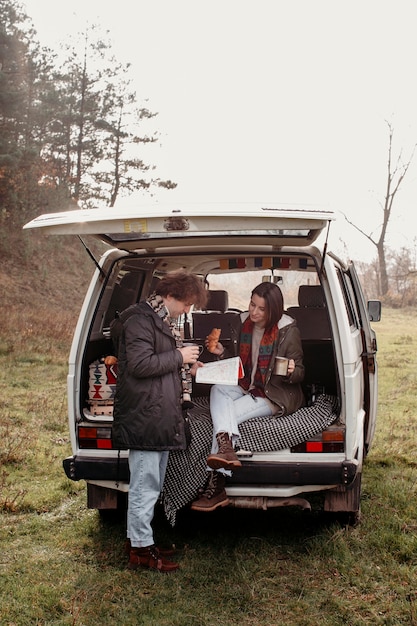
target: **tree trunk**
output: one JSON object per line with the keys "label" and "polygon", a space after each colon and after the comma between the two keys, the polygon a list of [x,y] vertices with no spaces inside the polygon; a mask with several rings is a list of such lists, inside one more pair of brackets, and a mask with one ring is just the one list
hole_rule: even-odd
{"label": "tree trunk", "polygon": [[389,285],[385,252],[384,240],[381,240],[377,245],[379,268],[379,278],[380,282],[379,289],[380,296],[384,296],[388,293]]}

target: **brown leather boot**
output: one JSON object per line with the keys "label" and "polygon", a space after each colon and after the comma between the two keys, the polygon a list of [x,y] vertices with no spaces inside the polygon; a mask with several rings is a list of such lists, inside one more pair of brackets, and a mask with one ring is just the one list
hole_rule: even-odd
{"label": "brown leather boot", "polygon": [[221,432],[216,435],[216,437],[219,448],[217,453],[210,454],[207,459],[207,464],[210,468],[215,469],[222,468],[232,470],[242,466],[233,448],[231,439],[226,432]]}
{"label": "brown leather boot", "polygon": [[165,573],[169,573],[179,569],[179,565],[164,558],[160,553],[158,549],[155,545],[141,548],[133,547],[131,548],[129,558],[128,569],[135,570],[139,567],[143,567]]}
{"label": "brown leather boot", "polygon": [[207,485],[201,495],[191,504],[191,509],[197,511],[211,512],[220,507],[226,506],[230,503],[225,490],[225,479],[224,475],[218,472],[210,472],[210,473]]}

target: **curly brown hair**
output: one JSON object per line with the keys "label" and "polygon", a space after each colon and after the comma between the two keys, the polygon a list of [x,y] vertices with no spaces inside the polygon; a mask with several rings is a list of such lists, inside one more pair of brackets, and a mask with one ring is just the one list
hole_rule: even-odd
{"label": "curly brown hair", "polygon": [[170,296],[182,302],[192,303],[198,308],[204,308],[207,301],[207,293],[202,281],[198,276],[182,270],[171,272],[165,275],[159,282],[155,289],[155,293],[163,297]]}

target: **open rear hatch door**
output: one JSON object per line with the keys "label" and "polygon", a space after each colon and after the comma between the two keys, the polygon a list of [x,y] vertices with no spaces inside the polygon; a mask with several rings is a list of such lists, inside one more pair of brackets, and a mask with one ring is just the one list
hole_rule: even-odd
{"label": "open rear hatch door", "polygon": [[240,204],[226,205],[165,205],[148,203],[126,208],[80,209],[42,215],[25,224],[24,229],[42,228],[48,234],[72,234],[80,236],[91,235],[112,246],[127,251],[152,250],[177,246],[225,245],[226,241],[228,246],[246,244],[244,245],[307,246],[314,242],[322,231],[334,217],[333,212],[281,208],[277,206]]}

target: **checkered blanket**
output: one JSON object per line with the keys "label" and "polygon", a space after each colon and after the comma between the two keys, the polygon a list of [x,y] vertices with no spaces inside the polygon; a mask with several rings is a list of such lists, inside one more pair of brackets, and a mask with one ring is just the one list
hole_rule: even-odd
{"label": "checkered blanket", "polygon": [[[175,525],[177,512],[196,498],[199,488],[203,487],[207,479],[207,469],[206,460],[211,450],[213,432],[209,409],[208,398],[198,398],[193,400],[195,406],[189,412],[192,440],[186,451],[170,452],[162,496],[162,500],[166,516],[171,525]],[[338,418],[338,398],[322,394],[311,407],[304,407],[292,414],[282,417],[267,417],[250,419],[239,426],[239,445],[241,449],[257,452],[265,452],[289,448],[305,441],[321,432]]]}

